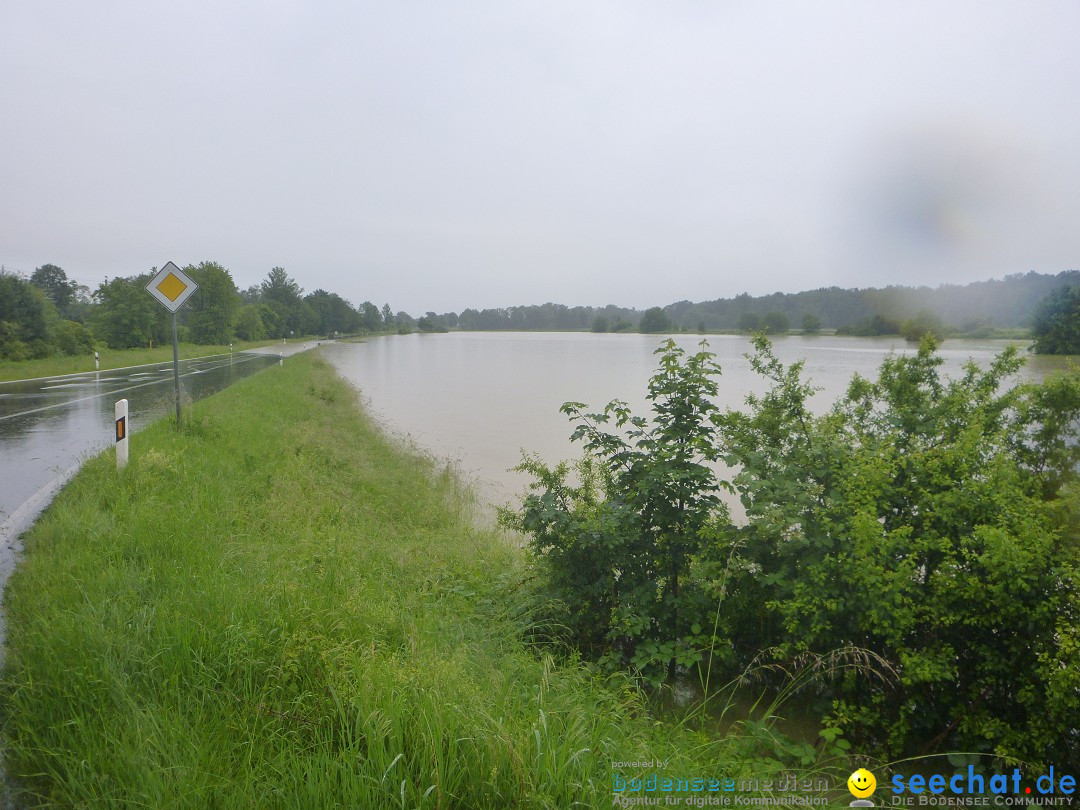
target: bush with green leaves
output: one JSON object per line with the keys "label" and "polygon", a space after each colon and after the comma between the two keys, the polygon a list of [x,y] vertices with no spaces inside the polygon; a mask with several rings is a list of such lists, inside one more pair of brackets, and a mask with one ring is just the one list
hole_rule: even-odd
{"label": "bush with green leaves", "polygon": [[69,356],[87,355],[93,353],[95,345],[94,336],[85,325],[71,320],[60,320],[56,327],[56,344],[62,353]]}
{"label": "bush with green leaves", "polygon": [[958,379],[942,380],[934,339],[926,337],[915,355],[887,357],[875,382],[855,377],[844,397],[823,417],[812,418],[806,402],[813,389],[803,380],[799,363],[784,369],[763,339],[757,342],[753,365],[772,382],[766,396],[748,400],[748,411],[725,413],[721,430],[726,462],[741,468],[733,481],[746,509],[747,523],[736,530],[750,562],[731,584],[742,606],[763,605],[755,614],[735,613],[738,645],[752,649],[775,644],[788,655],[855,645],[873,651],[894,665],[897,679],[884,687],[853,676],[833,687],[832,720],[853,738],[894,753],[962,747],[1047,763],[1075,755],[1080,701],[1080,625],[1075,470],[1080,458],[1073,431],[1080,414],[1080,378],[1065,375],[1002,390],[1004,381],[1023,365],[1015,349],[1006,350],[985,370],[970,362]]}
{"label": "bush with green leaves", "polygon": [[[649,385],[654,414],[651,425],[616,401],[599,414],[585,414],[579,402],[565,405],[589,451],[572,484],[568,464],[549,469],[533,458],[521,466],[537,478],[520,511],[503,520],[526,532],[570,614],[569,626],[591,649],[634,665],[649,679],[711,664],[718,674],[733,678],[754,662],[775,662],[779,670],[801,659],[861,651],[875,665],[833,668],[839,677],[817,684],[825,721],[867,751],[896,755],[958,750],[1016,757],[1034,765],[1080,766],[1080,486],[1077,481],[1080,374],[1060,374],[1039,383],[1005,384],[1024,361],[1010,348],[984,370],[970,362],[956,379],[942,378],[934,337],[925,336],[915,354],[888,356],[875,380],[853,379],[846,393],[823,416],[812,413],[807,402],[815,391],[798,362],[785,367],[759,334],[749,361],[767,383],[764,393],[748,397],[745,408],[721,412],[712,404],[719,369],[706,351],[688,358],[670,341],[661,346],[662,366]],[[717,494],[728,486],[742,502],[746,519],[733,524]],[[730,483],[717,480],[712,463],[720,459],[733,471]],[[612,420],[623,435],[604,430]]]}
{"label": "bush with green leaves", "polygon": [[632,414],[626,402],[612,401],[600,413],[587,413],[584,403],[567,402],[561,408],[576,424],[572,439],[583,442],[588,454],[574,466],[563,463],[551,469],[535,457],[526,458],[518,469],[532,474],[536,480],[519,511],[501,510],[502,524],[531,535],[533,548],[543,560],[556,594],[569,606],[566,621],[575,642],[609,663],[630,666],[655,683],[701,661],[705,646],[703,620],[711,602],[706,582],[690,570],[728,520],[712,464],[718,457],[715,426],[718,367],[705,350],[688,357],[670,338],[660,347],[661,367],[649,384],[653,421]]}

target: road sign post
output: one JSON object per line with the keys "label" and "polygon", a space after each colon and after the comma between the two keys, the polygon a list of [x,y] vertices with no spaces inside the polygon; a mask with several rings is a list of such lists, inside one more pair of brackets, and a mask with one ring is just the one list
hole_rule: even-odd
{"label": "road sign post", "polygon": [[115,427],[115,438],[117,469],[121,470],[127,465],[129,456],[128,439],[128,400],[124,398],[116,402],[114,407]]}
{"label": "road sign post", "polygon": [[177,314],[173,311],[173,325],[172,323],[173,343],[174,375],[174,387],[177,425],[179,426],[181,421],[181,411],[178,358],[178,343]]}
{"label": "road sign post", "polygon": [[179,377],[177,318],[177,311],[198,288],[196,283],[170,260],[151,280],[146,287],[147,291],[173,313],[173,347],[174,369],[174,386],[177,427],[181,421],[181,411]]}

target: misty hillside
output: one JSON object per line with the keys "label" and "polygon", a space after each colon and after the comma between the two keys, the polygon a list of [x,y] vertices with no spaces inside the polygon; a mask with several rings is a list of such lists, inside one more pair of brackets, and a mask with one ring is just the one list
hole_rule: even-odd
{"label": "misty hillside", "polygon": [[911,318],[922,310],[928,310],[940,317],[945,324],[959,329],[972,329],[982,326],[1001,328],[1029,326],[1036,306],[1045,295],[1059,287],[1080,285],[1080,271],[1073,270],[1054,275],[1031,272],[963,285],[943,285],[936,288],[892,286],[880,289],[844,289],[833,287],[794,293],[779,293],[758,297],[743,294],[732,298],[696,303],[685,301],[669,305],[665,310],[677,326],[693,329],[703,325],[706,329],[733,330],[738,328],[740,319],[746,312],[763,317],[774,312],[783,313],[796,329],[805,315],[815,315],[826,329],[852,326],[878,315],[896,322]]}
{"label": "misty hillside", "polygon": [[[746,316],[765,317],[776,312],[784,316],[792,328],[799,329],[805,316],[815,316],[825,330],[856,327],[877,318],[898,324],[926,310],[936,314],[946,326],[966,332],[1029,327],[1038,302],[1051,291],[1066,286],[1080,286],[1080,271],[1072,270],[1055,275],[1032,272],[964,285],[942,285],[936,288],[893,286],[884,288],[846,289],[831,287],[793,293],[778,293],[753,298],[748,294],[702,302],[680,301],[663,308],[675,329],[733,331],[744,328]],[[601,331],[637,327],[643,312],[611,305],[601,307],[548,304],[464,311],[459,316],[452,313],[438,317],[449,326],[470,330],[564,330],[589,329],[601,318],[606,326]]]}

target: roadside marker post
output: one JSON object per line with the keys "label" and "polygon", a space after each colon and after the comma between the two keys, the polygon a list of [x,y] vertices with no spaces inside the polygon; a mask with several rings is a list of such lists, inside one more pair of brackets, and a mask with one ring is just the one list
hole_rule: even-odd
{"label": "roadside marker post", "polygon": [[96,370],[100,370],[100,362],[99,351],[94,351],[95,367]]}
{"label": "roadside marker post", "polygon": [[151,280],[146,286],[147,291],[173,313],[173,330],[174,388],[176,412],[176,421],[178,428],[181,421],[177,326],[177,311],[198,288],[198,284],[170,260]]}
{"label": "roadside marker post", "polygon": [[116,402],[114,407],[115,427],[115,437],[117,469],[122,470],[127,465],[129,457],[128,436],[128,400],[124,398]]}

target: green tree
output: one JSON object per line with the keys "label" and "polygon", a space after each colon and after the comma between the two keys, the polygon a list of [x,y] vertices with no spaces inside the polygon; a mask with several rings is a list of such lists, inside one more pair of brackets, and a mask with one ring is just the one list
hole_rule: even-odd
{"label": "green tree", "polygon": [[429,311],[417,321],[417,328],[422,332],[437,332],[444,333],[449,331],[444,319],[432,311]]}
{"label": "green tree", "polygon": [[267,278],[261,285],[261,299],[273,309],[276,316],[270,336],[280,338],[315,333],[319,326],[319,317],[313,308],[302,297],[303,291],[295,280],[291,278],[282,267],[274,267],[268,274]]}
{"label": "green tree", "polygon": [[1080,286],[1066,286],[1055,290],[1042,299],[1036,310],[1033,321],[1032,334],[1034,338],[1033,350],[1038,353],[1051,354],[1080,354]]}
{"label": "green tree", "polygon": [[381,312],[382,319],[385,329],[393,329],[396,325],[393,313],[388,303],[384,303]]}
{"label": "green tree", "polygon": [[257,310],[262,323],[262,329],[265,337],[282,337],[284,333],[284,321],[281,315],[274,306],[281,306],[275,303],[274,305],[267,303],[261,303],[257,305]]}
{"label": "green tree", "polygon": [[187,266],[184,271],[200,286],[185,304],[185,321],[189,331],[189,338],[193,343],[208,345],[229,343],[233,336],[233,326],[241,300],[231,274],[219,264],[212,262],[203,262],[196,266]]}
{"label": "green tree", "polygon": [[350,304],[335,293],[329,293],[320,289],[306,296],[305,300],[316,315],[317,323],[313,332],[329,336],[335,333],[348,333],[356,330],[360,323],[360,315]]}
{"label": "green tree", "polygon": [[766,332],[770,334],[782,334],[788,332],[790,324],[788,317],[782,312],[772,311],[767,314],[763,320],[763,327]]}
{"label": "green tree", "polygon": [[264,301],[276,301],[288,307],[295,305],[301,299],[302,291],[297,282],[288,275],[284,268],[274,267],[268,274],[267,278],[261,285],[261,296]]}
{"label": "green tree", "polygon": [[380,331],[383,327],[383,320],[379,310],[371,301],[364,301],[358,309],[361,319],[361,324],[366,331],[373,332]]}
{"label": "green tree", "polygon": [[64,270],[58,266],[51,264],[46,264],[37,268],[30,278],[30,283],[42,291],[60,312],[64,312],[75,300],[76,290],[78,286],[75,282],[69,281]]}
{"label": "green tree", "polygon": [[807,312],[802,319],[802,328],[804,333],[815,334],[821,330],[822,322],[820,318],[813,314]]}
{"label": "green tree", "polygon": [[931,334],[938,341],[945,338],[945,329],[940,317],[928,310],[924,309],[918,312],[915,317],[904,321],[900,328],[900,333],[907,341],[917,343],[927,334]]}
{"label": "green tree", "polygon": [[88,355],[94,351],[95,343],[92,333],[83,324],[68,320],[60,320],[56,328],[56,343],[61,353],[72,356]]}
{"label": "green tree", "polygon": [[253,341],[265,339],[268,334],[260,314],[260,308],[266,305],[245,304],[238,310],[234,327],[234,332],[239,339]]}
{"label": "green tree", "polygon": [[98,303],[93,314],[91,324],[95,335],[113,349],[146,347],[154,343],[160,344],[171,340],[171,329],[172,315],[146,291],[145,286],[151,278],[150,273],[137,276],[115,278],[100,285],[94,295]]}
{"label": "green tree", "polygon": [[54,350],[54,325],[57,320],[56,310],[43,291],[21,278],[5,272],[0,272],[0,342],[0,357],[16,360],[49,356]]}
{"label": "green tree", "polygon": [[601,314],[599,314],[594,317],[591,327],[591,331],[595,333],[605,333],[609,331],[610,325],[608,318]]}
{"label": "green tree", "polygon": [[250,285],[249,287],[239,293],[243,303],[248,304],[255,304],[262,301],[262,289],[261,285]]}
{"label": "green tree", "polygon": [[644,333],[659,333],[671,330],[672,324],[670,318],[661,307],[653,307],[646,310],[643,314],[639,326],[639,330]]}
{"label": "green tree", "polygon": [[87,286],[73,283],[74,295],[73,299],[63,310],[61,314],[64,318],[84,324],[88,323],[94,307],[93,294]]}
{"label": "green tree", "polygon": [[745,333],[758,332],[761,328],[761,319],[756,313],[750,312],[743,312],[738,319],[738,330]]}
{"label": "green tree", "polygon": [[[707,595],[700,581],[689,575],[693,561],[727,519],[712,464],[717,458],[713,423],[718,370],[711,353],[704,350],[688,357],[670,338],[659,347],[660,367],[648,384],[653,420],[633,415],[625,402],[611,401],[601,413],[587,413],[584,403],[568,402],[560,408],[577,424],[571,439],[584,442],[587,455],[573,469],[565,463],[550,469],[537,458],[526,458],[518,469],[536,478],[519,512],[501,510],[502,524],[529,534],[558,594],[571,613],[566,621],[578,640],[611,663],[630,664],[648,680],[658,681],[701,660]],[[617,433],[605,429],[613,423]]]}

